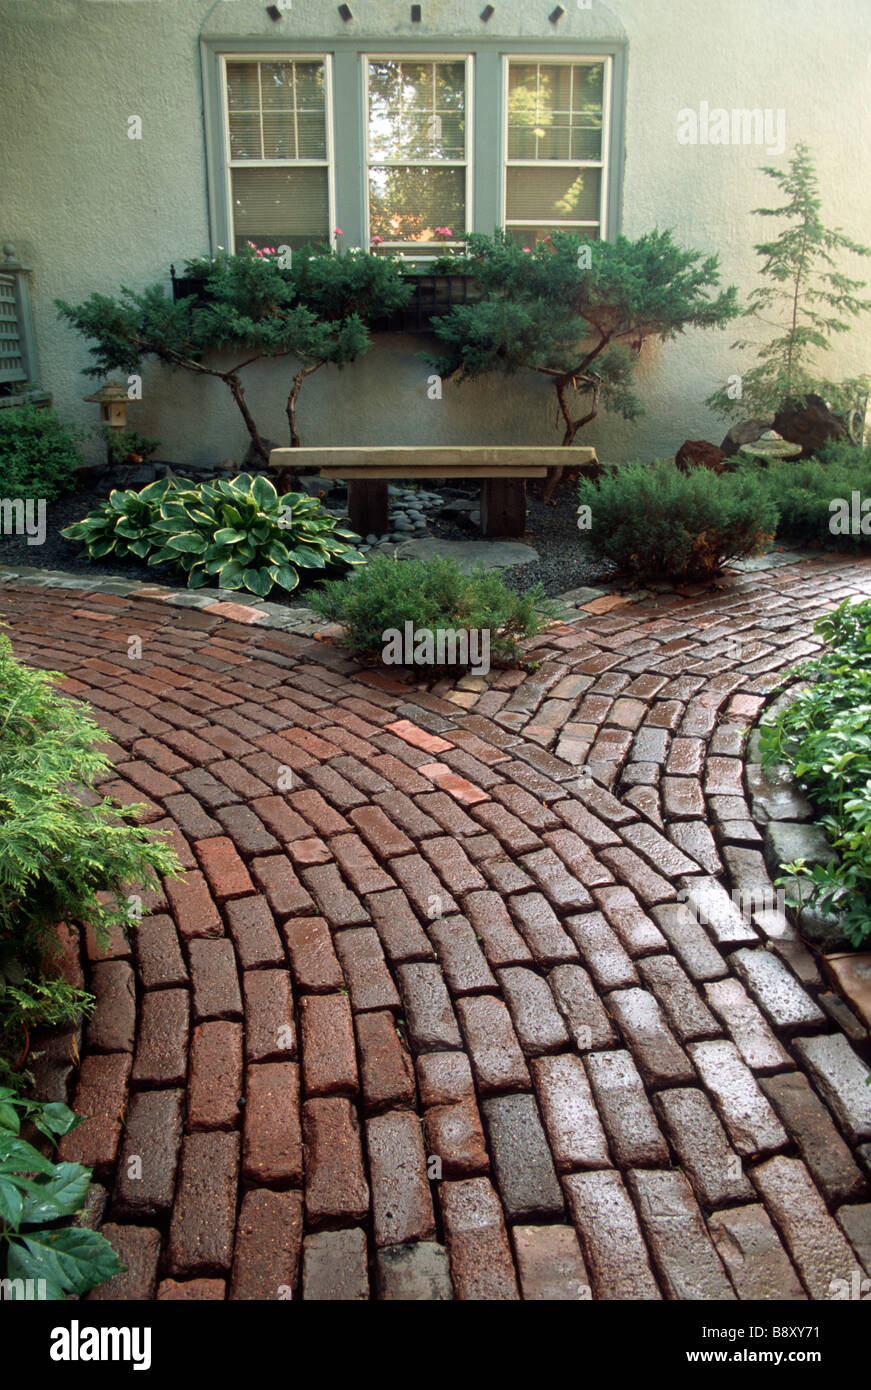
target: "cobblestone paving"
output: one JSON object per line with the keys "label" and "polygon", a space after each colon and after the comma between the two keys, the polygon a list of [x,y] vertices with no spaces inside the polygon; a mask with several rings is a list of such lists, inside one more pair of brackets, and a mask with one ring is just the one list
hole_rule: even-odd
{"label": "cobblestone paving", "polygon": [[[869,565],[829,558],[728,578],[720,588],[642,600],[605,596],[534,643],[540,666],[421,689],[357,667],[332,646],[257,626],[240,608],[172,608],[158,598],[5,584],[0,601],[20,658],[65,672],[64,689],[93,705],[118,770],[103,791],[144,805],[143,821],[171,829],[186,874],[150,897],[133,939],[82,945],[83,974],[100,1001],[85,1034],[73,1104],[90,1118],[62,1143],[63,1157],[92,1164],[100,1182],[91,1216],[118,1248],[128,1271],[92,1295],[105,1298],[820,1299],[871,1271],[871,1101],[867,1041],[781,913],[767,905],[740,912],[733,893],[771,891],[743,790],[741,744],[779,673],[812,652],[811,620],[846,596],[871,593]],[[142,659],[127,659],[131,635],[142,639]]]}

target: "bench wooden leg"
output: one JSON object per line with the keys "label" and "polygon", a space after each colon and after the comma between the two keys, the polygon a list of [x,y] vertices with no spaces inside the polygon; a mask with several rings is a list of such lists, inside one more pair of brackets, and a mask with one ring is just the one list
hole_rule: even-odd
{"label": "bench wooden leg", "polygon": [[504,479],[495,478],[482,480],[481,505],[481,533],[487,537],[516,537],[525,535],[526,519],[526,484],[524,479]]}
{"label": "bench wooden leg", "polygon": [[388,532],[388,485],[386,480],[348,480],[348,512],[352,529],[362,538],[371,533],[381,536]]}

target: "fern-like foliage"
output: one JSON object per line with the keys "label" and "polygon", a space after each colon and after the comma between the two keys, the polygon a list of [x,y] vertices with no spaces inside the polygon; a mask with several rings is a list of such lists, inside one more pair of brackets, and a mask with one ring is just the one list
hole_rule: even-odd
{"label": "fern-like foliage", "polygon": [[27,667],[15,660],[8,637],[0,631],[0,1052],[8,1052],[32,1025],[63,1022],[77,1015],[85,1000],[67,981],[55,979],[48,959],[52,928],[61,920],[90,923],[103,939],[111,926],[131,921],[131,908],[126,895],[154,883],[157,874],[176,876],[180,871],[176,856],[164,838],[135,824],[136,807],[119,808],[92,789],[111,772],[111,763],[98,746],[106,734],[89,716],[82,705],[59,694],[55,687],[56,674]]}

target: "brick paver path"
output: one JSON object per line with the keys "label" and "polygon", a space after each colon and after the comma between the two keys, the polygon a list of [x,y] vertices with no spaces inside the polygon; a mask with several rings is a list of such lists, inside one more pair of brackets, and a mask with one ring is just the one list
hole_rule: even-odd
{"label": "brick paver path", "polygon": [[[102,956],[89,941],[84,971],[100,1002],[86,1034],[74,1106],[91,1118],[63,1142],[64,1155],[93,1165],[108,1198],[102,1218],[129,1271],[99,1292],[113,1298],[445,1298],[827,1298],[868,1259],[871,1110],[866,1041],[843,1034],[817,963],[776,910],[738,911],[731,890],[761,891],[768,883],[742,788],[741,740],[778,673],[811,652],[811,620],[845,596],[871,593],[869,565],[829,559],[729,578],[720,589],[630,603],[608,597],[536,643],[540,667],[423,691],[358,668],[333,647],[150,599],[4,585],[0,601],[21,658],[66,672],[65,689],[90,703],[110,736],[118,773],[105,789],[123,801],[145,801],[145,822],[172,828],[186,874],[149,900],[132,944],[118,938]],[[128,660],[129,637],[142,639],[142,659]]]}

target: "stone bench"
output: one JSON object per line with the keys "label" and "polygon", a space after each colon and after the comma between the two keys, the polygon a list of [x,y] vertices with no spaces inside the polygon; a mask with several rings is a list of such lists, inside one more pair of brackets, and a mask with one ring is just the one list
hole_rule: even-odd
{"label": "stone bench", "polygon": [[381,535],[388,531],[388,480],[441,479],[481,480],[481,531],[484,536],[523,536],[526,522],[526,478],[544,478],[550,471],[597,462],[594,447],[485,446],[307,447],[274,449],[270,454],[270,468],[286,476],[289,471],[312,466],[324,476],[348,482],[348,512],[353,529],[362,537],[370,533]]}

